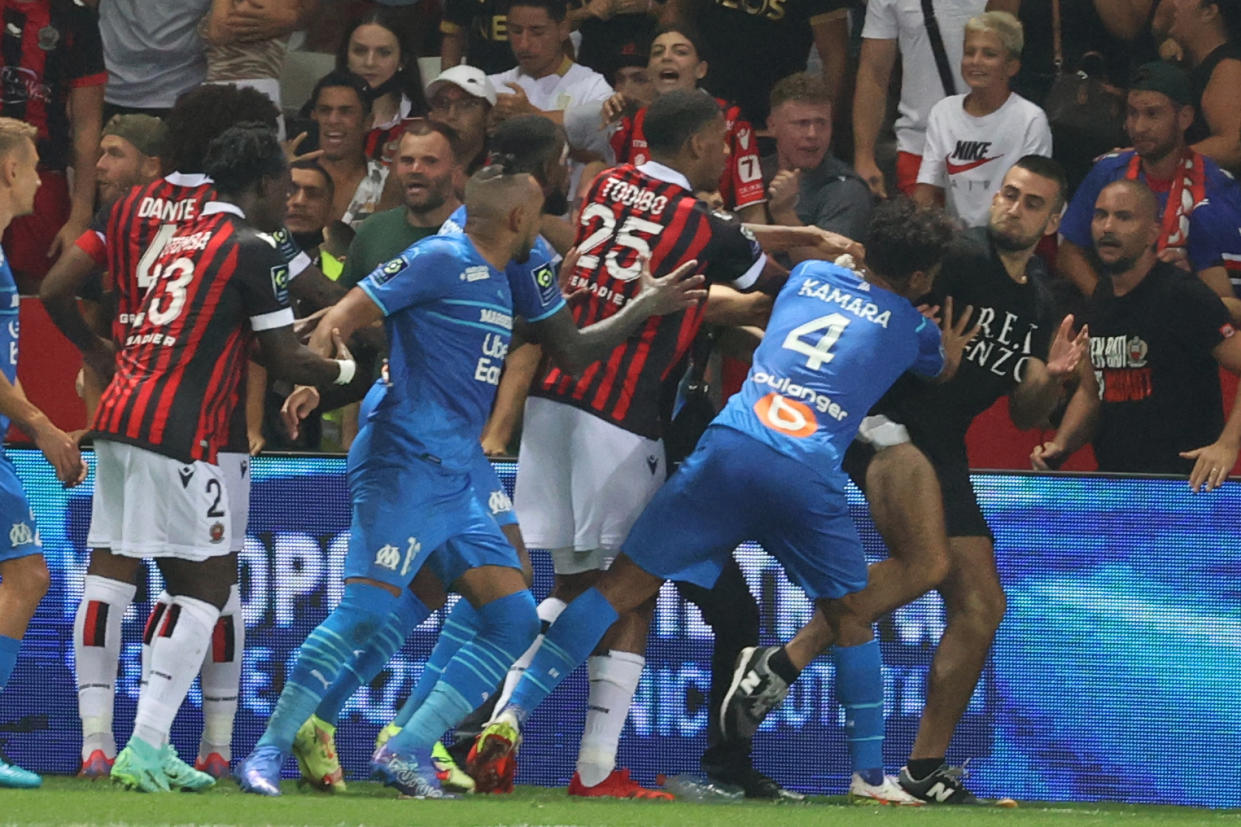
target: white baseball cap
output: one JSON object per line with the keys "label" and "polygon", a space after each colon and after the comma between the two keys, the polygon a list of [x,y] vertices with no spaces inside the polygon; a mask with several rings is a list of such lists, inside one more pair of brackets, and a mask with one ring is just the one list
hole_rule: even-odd
{"label": "white baseball cap", "polygon": [[433,96],[438,88],[445,84],[452,84],[472,96],[484,99],[491,105],[495,105],[497,99],[495,89],[485,73],[477,67],[461,64],[443,71],[433,80],[427,86],[428,97]]}

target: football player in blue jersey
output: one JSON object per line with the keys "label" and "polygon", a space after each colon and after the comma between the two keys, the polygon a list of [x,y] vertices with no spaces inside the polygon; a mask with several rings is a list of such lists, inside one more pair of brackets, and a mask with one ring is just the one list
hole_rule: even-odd
{"label": "football player in blue jersey", "polygon": [[[34,517],[15,469],[0,446],[0,524],[7,532],[7,541],[0,543],[0,692],[11,678],[24,632],[50,582]],[[19,296],[8,261],[0,249],[0,348],[4,354],[0,361],[0,436],[8,432],[11,421],[32,437],[66,487],[76,485],[85,479],[87,471],[74,440],[54,425],[42,411],[28,401],[17,379],[19,324]],[[34,142],[38,133],[34,126],[9,118],[0,118],[0,234],[15,217],[31,214],[40,181],[37,171],[38,154]],[[29,788],[41,786],[41,776],[0,759],[0,787]]]}
{"label": "football player in blue jersey", "polygon": [[510,281],[503,271],[511,260],[526,260],[534,243],[544,196],[532,175],[503,168],[511,157],[477,172],[466,187],[467,219],[463,235],[439,235],[423,240],[373,272],[325,315],[311,342],[323,349],[337,329],[343,337],[384,318],[390,349],[389,375],[350,454],[348,472],[354,511],[342,602],[307,639],[259,745],[237,770],[243,790],[277,796],[279,774],[298,728],[313,711],[343,665],[385,624],[402,601],[415,601],[414,611],[424,619],[430,611],[406,587],[425,564],[440,583],[461,593],[477,613],[477,633],[459,647],[430,694],[405,727],[377,753],[372,767],[386,782],[408,795],[440,798],[443,794],[430,754],[433,743],[488,695],[539,630],[534,604],[515,553],[477,497],[467,472],[481,451],[478,441],[510,343],[514,313],[539,320],[552,354],[576,370],[597,360],[648,316],[675,311],[703,297],[700,277],[684,278],[688,265],[657,281],[646,275],[645,291],[627,309],[590,328],[577,330],[558,293],[531,279]]}
{"label": "football player in blue jersey", "polygon": [[815,602],[829,624],[834,623],[839,599],[866,585],[866,565],[858,536],[848,514],[841,460],[864,415],[905,370],[926,377],[950,377],[974,331],[952,323],[952,308],[945,306],[943,333],[909,301],[928,292],[953,232],[951,223],[938,211],[922,211],[904,200],[882,204],[873,217],[867,265],[860,273],[822,261],[806,262],[795,268],[777,297],[771,318],[746,382],[709,427],[693,453],[641,514],[609,571],[562,612],[498,719],[517,727],[566,674],[583,661],[618,615],[652,597],[666,580],[684,580],[710,588],[735,546],[747,539],[759,540]]}

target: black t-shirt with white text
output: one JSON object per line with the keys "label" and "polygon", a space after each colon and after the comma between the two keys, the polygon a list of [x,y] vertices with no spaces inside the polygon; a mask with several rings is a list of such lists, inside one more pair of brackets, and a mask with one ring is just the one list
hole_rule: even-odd
{"label": "black t-shirt with white text", "polygon": [[1224,424],[1218,366],[1211,351],[1228,336],[1235,335],[1227,309],[1212,290],[1197,278],[1165,263],[1159,263],[1129,294],[1114,296],[1110,280],[1101,280],[1084,313],[1091,334],[1090,359],[1100,388],[1101,406],[1094,447],[1100,471],[1188,474],[1194,462],[1180,458],[1177,453],[1212,444],[1219,436]]}

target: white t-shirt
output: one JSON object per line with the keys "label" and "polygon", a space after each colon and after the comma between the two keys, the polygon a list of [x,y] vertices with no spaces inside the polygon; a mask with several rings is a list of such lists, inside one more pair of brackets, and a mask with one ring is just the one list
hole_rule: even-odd
{"label": "white t-shirt", "polygon": [[602,75],[578,63],[569,63],[567,70],[562,73],[554,73],[537,79],[523,72],[519,66],[489,77],[498,94],[511,94],[512,90],[506,84],[512,82],[521,87],[532,105],[541,110],[562,110],[596,100],[602,100],[612,96],[613,89]]}
{"label": "white t-shirt", "polygon": [[[922,10],[921,0],[868,0],[862,38],[882,40],[897,40],[902,67],[902,85],[895,130],[898,150],[916,155],[921,154],[927,118],[932,106],[946,95],[935,61]],[[933,0],[933,7],[949,65],[953,68],[957,93],[969,90],[960,73],[963,51],[964,27],[968,20],[985,10],[986,0]]]}
{"label": "white t-shirt", "polygon": [[956,95],[943,99],[932,108],[928,120],[924,150],[917,182],[945,188],[946,206],[950,213],[959,217],[970,227],[983,226],[987,223],[990,204],[1009,168],[1025,154],[1051,156],[1052,139],[1047,116],[1041,108],[1013,92],[1003,105],[988,115],[977,117],[967,114],[964,108],[965,95]]}

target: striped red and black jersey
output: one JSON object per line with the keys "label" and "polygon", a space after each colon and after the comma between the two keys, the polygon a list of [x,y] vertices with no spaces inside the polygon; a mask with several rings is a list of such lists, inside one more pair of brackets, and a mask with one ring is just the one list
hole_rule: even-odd
{"label": "striped red and black jersey", "polygon": [[[726,120],[726,137],[730,152],[728,161],[719,183],[719,191],[725,207],[730,210],[737,210],[766,202],[766,196],[760,166],[756,139],[750,123],[743,118],[740,108],[722,99],[716,98]],[[651,159],[644,131],[644,123],[647,109],[643,108],[632,116],[626,116],[610,140],[618,163],[628,163],[638,167]]]}
{"label": "striped red and black jersey", "polygon": [[[744,291],[754,286],[767,260],[752,235],[733,219],[717,214],[695,197],[684,175],[654,161],[639,167],[624,165],[604,171],[590,185],[574,243],[581,253],[568,288],[586,294],[572,311],[579,329],[611,316],[640,291],[641,259],[649,257],[650,272],[658,279],[692,258],[709,282],[728,283]],[[703,303],[676,314],[652,317],[607,357],[574,377],[551,365],[543,370],[531,394],[572,405],[601,417],[629,431],[650,438],[661,438],[664,428],[664,398],[680,378],[688,351],[703,319]]]}
{"label": "striped red and black jersey", "polygon": [[0,101],[0,115],[31,123],[38,129],[37,146],[42,167],[64,171],[71,163],[71,131],[68,114],[70,92],[75,88],[105,85],[107,80],[100,34],[94,12],[74,0],[35,0],[31,2],[0,0],[0,83],[4,92]]}
{"label": "striped red and black jersey", "polygon": [[233,205],[213,201],[205,206],[198,220],[182,228],[168,240],[155,264],[157,278],[145,297],[118,356],[117,370],[103,394],[92,428],[99,437],[134,444],[184,462],[203,460],[213,463],[229,435],[229,418],[238,405],[245,365],[254,333],[293,324],[288,301],[289,266],[273,245],[251,228]]}

